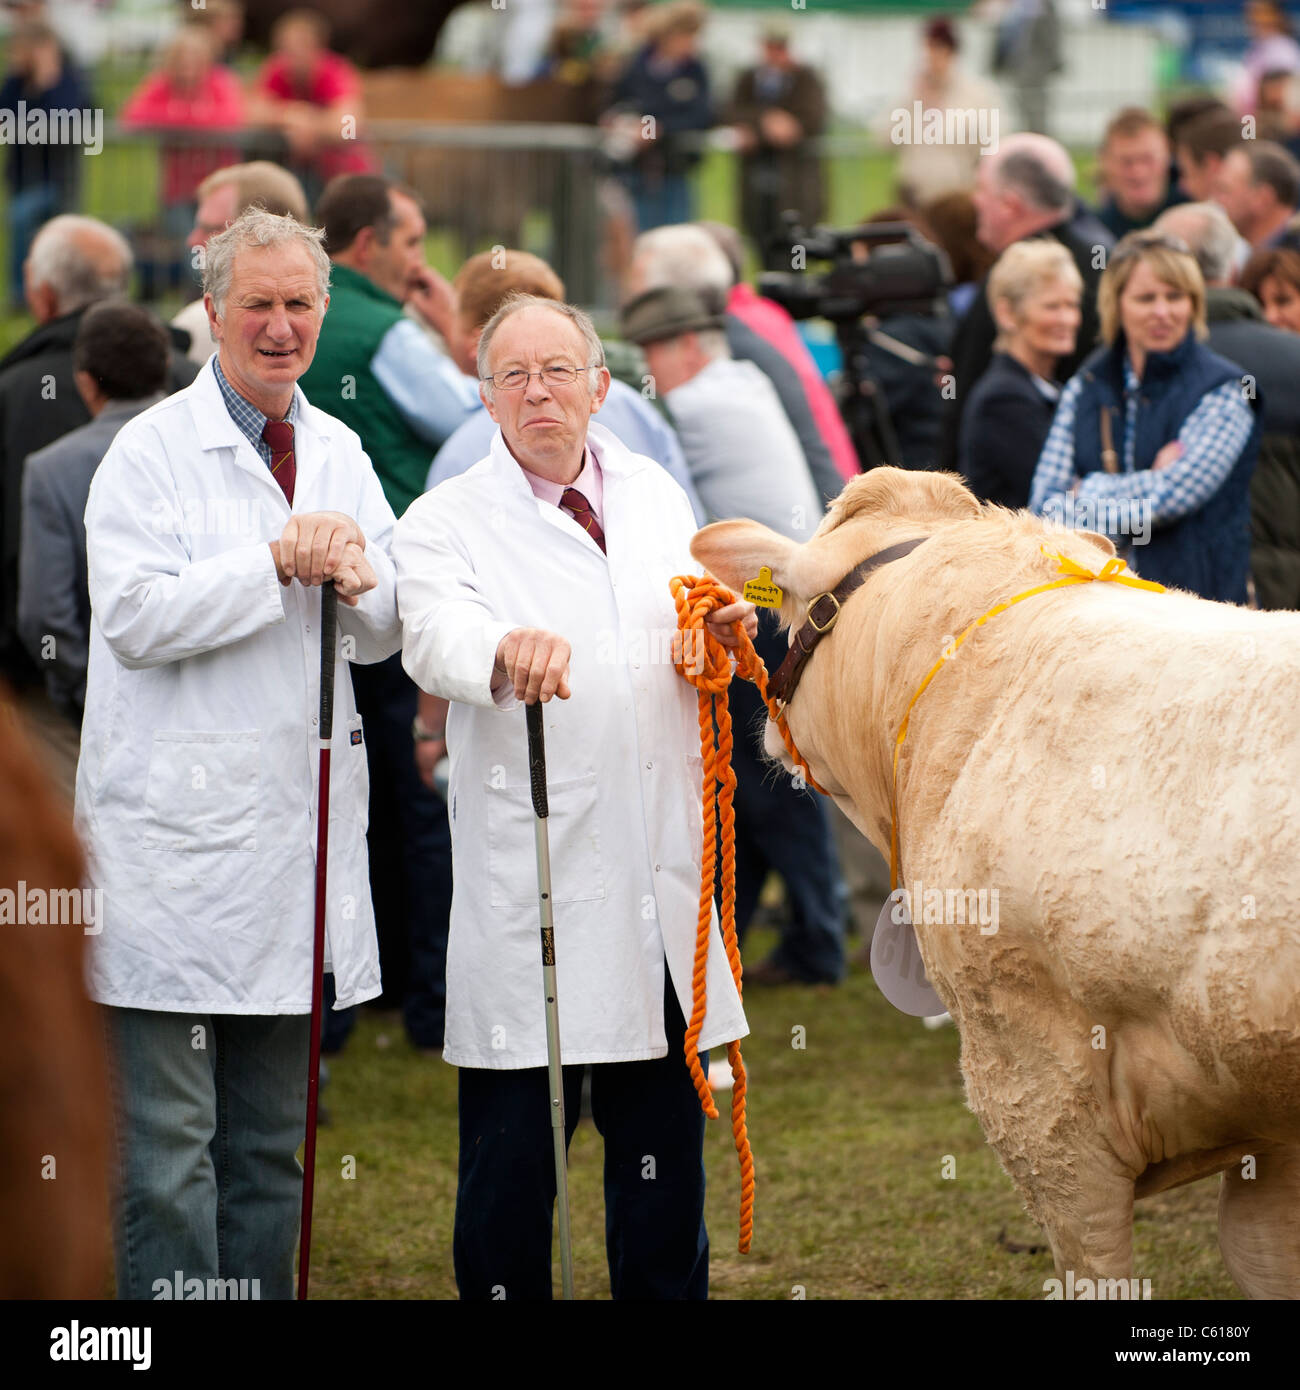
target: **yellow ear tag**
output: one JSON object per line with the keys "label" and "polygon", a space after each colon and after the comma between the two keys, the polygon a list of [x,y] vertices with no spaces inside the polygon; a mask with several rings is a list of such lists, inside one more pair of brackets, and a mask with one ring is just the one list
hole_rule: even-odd
{"label": "yellow ear tag", "polygon": [[743,588],[743,599],[758,607],[775,609],[780,607],[783,601],[783,591],[772,582],[772,573],[770,567],[762,566],[757,578],[747,581]]}

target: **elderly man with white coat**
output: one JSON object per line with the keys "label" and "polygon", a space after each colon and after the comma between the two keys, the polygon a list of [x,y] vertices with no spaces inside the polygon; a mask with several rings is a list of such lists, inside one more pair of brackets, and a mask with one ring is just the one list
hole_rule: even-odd
{"label": "elderly man with white coat", "polygon": [[91,626],[86,710],[77,784],[77,817],[104,905],[91,960],[90,993],[105,1009],[116,1069],[120,1163],[116,1254],[119,1297],[163,1297],[176,1281],[248,1280],[262,1298],[291,1298],[301,1184],[296,1152],[304,1132],[313,931],[321,584],[332,579],[340,601],[326,936],[339,1006],[365,1001],[381,991],[365,841],[366,759],[347,663],[381,661],[399,646],[389,507],[356,434],[309,403],[295,384],[310,362],[328,300],[329,265],[316,230],[254,208],[208,244],[204,286],[217,351],[191,385],[123,425],[94,477],[86,513]]}
{"label": "elderly man with white coat", "polygon": [[[423,689],[452,701],[448,722],[454,885],[447,972],[446,1061],[459,1067],[460,1161],[453,1250],[462,1298],[548,1299],[555,1178],[551,1149],[537,887],[523,700],[544,702],[559,1013],[569,1134],[577,1124],[582,1070],[592,1065],[592,1117],[604,1139],[607,1247],[614,1298],[706,1298],[709,1250],[704,1226],[703,1115],[683,1056],[684,1019],[690,1015],[702,841],[701,776],[696,696],[668,658],[676,618],[668,581],[694,569],[688,546],[697,526],[684,492],[655,461],[631,453],[592,420],[611,379],[588,316],[564,303],[519,294],[504,303],[483,330],[477,355],[483,402],[498,425],[487,458],[418,499],[397,525],[394,542],[405,668]],[[748,1032],[715,919],[711,936],[701,1053]],[[739,603],[715,612],[712,628],[730,646],[734,619],[756,631],[752,605]]]}

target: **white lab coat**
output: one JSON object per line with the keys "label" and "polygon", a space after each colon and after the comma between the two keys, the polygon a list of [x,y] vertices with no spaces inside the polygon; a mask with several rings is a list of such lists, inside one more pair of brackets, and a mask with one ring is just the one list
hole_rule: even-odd
{"label": "white lab coat", "polygon": [[[77,823],[91,857],[91,882],[104,890],[102,933],[93,938],[89,982],[91,996],[104,1004],[153,1010],[290,1015],[310,1011],[317,809],[321,590],[278,583],[268,542],[280,535],[291,513],[283,492],[228,412],[209,363],[190,386],[133,419],[120,431],[94,477],[85,514],[92,621],[86,707],[76,791]],[[359,521],[378,583],[355,608],[339,603],[328,848],[327,963],[334,970],[339,1008],[381,992],[365,842],[368,782],[361,722],[356,714],[347,658],[368,664],[394,653],[401,641],[390,547],[393,515],[356,434],[297,393],[295,513],[336,510]]]}
{"label": "white lab coat", "polygon": [[[663,1010],[665,952],[683,1016],[689,1021],[702,846],[701,767],[696,694],[671,665],[669,643],[677,622],[668,580],[698,570],[687,549],[697,526],[685,494],[656,462],[628,452],[612,434],[593,423],[587,441],[601,467],[608,559],[569,514],[535,497],[497,430],[488,457],[415,501],[397,525],[393,542],[406,669],[423,689],[452,701],[447,729],[454,886],[447,968],[446,1060],[456,1065],[502,1070],[547,1064],[534,835],[524,710],[509,687],[494,700],[490,686],[496,648],[505,632],[520,626],[554,630],[571,643],[571,698],[544,705],[550,841],[561,1045],[564,1063],[632,1062],[667,1055]],[[714,915],[701,1050],[745,1035],[747,1028]]]}

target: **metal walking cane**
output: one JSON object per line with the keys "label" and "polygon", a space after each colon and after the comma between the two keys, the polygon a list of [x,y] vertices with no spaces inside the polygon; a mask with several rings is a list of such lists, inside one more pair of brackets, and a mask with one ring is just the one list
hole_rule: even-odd
{"label": "metal walking cane", "polygon": [[337,597],[334,584],[327,580],[321,588],[321,659],[319,689],[319,757],[314,939],[310,1043],[298,1285],[297,1299],[307,1300],[314,1185],[322,1016],[331,744],[337,628]]}
{"label": "metal walking cane", "polygon": [[572,1256],[567,1181],[566,1132],[559,1027],[548,831],[547,823],[548,811],[542,704],[538,702],[526,705],[531,791],[535,817],[535,844],[539,890],[539,907],[545,1004],[549,1086],[559,1222],[562,1294],[564,1300],[573,1301]]}

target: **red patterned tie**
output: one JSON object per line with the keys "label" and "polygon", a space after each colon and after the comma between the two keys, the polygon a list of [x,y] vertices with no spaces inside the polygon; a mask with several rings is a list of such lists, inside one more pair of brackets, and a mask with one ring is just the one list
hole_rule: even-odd
{"label": "red patterned tie", "polygon": [[561,506],[572,514],[574,518],[589,534],[602,551],[606,554],[606,545],[603,531],[585,496],[575,488],[567,487],[561,497]]}
{"label": "red patterned tie", "polygon": [[267,420],[261,436],[271,449],[271,472],[283,490],[290,505],[293,504],[296,475],[296,465],[294,449],[294,432],[292,424],[285,421]]}

